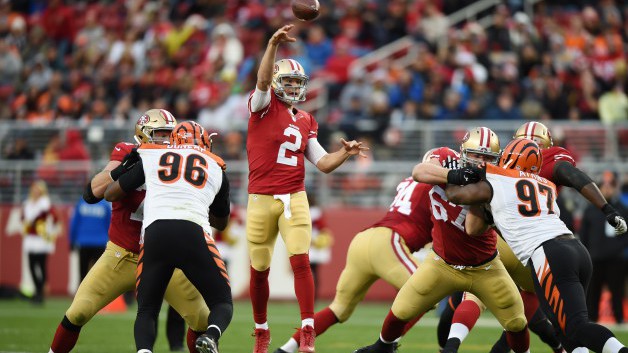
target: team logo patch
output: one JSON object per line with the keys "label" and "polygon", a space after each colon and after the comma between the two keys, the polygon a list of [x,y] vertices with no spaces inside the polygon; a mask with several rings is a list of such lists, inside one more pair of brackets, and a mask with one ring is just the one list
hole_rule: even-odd
{"label": "team logo patch", "polygon": [[137,120],[137,124],[139,125],[143,125],[149,122],[150,119],[148,115],[143,115]]}
{"label": "team logo patch", "polygon": [[470,137],[470,133],[468,131],[463,138],[462,141],[462,143],[464,143],[468,141]]}
{"label": "team logo patch", "polygon": [[278,73],[279,71],[279,67],[276,63],[274,66],[274,74]]}

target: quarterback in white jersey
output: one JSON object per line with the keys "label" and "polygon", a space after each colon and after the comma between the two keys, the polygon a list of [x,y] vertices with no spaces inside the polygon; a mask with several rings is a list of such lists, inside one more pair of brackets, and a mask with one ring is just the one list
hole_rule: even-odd
{"label": "quarterback in white jersey", "polygon": [[[447,198],[452,202],[460,204],[489,204],[495,224],[519,259],[530,268],[541,308],[559,331],[560,340],[569,352],[578,347],[585,347],[595,352],[614,353],[628,353],[628,348],[618,341],[608,328],[589,321],[585,297],[585,292],[591,278],[592,266],[588,251],[573,235],[559,218],[559,211],[555,201],[556,189],[554,184],[537,175],[541,169],[542,157],[539,147],[533,140],[521,138],[511,141],[503,151],[498,166],[486,165],[485,176],[479,183],[462,186],[448,185],[446,192]],[[487,223],[481,215],[470,213],[466,219],[465,227],[469,235],[479,234],[486,229]]]}
{"label": "quarterback in white jersey", "polygon": [[202,295],[210,311],[207,331],[196,340],[196,350],[201,353],[218,353],[218,341],[230,323],[233,313],[232,297],[226,267],[212,238],[210,225],[220,230],[225,230],[230,214],[229,183],[224,171],[225,165],[221,159],[210,152],[211,141],[206,131],[195,122],[183,122],[174,127],[170,139],[170,146],[143,144],[136,151],[139,155],[139,162],[106,189],[105,196],[108,200],[113,200],[145,183],[146,188],[142,241],[137,270],[137,290],[138,310],[135,326],[135,340],[138,353],[151,353],[155,339],[155,325],[160,309],[167,283],[175,268],[179,268]]}

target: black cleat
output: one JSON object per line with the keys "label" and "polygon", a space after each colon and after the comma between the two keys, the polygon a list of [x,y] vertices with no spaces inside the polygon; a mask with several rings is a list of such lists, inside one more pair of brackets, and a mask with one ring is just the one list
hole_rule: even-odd
{"label": "black cleat", "polygon": [[371,345],[360,348],[354,351],[354,353],[395,353],[396,347],[398,346],[394,343],[392,344],[388,344],[381,342],[379,339],[378,341]]}
{"label": "black cleat", "polygon": [[199,353],[219,353],[217,344],[213,339],[209,337],[205,334],[202,334],[202,335],[198,337],[195,343],[196,349]]}

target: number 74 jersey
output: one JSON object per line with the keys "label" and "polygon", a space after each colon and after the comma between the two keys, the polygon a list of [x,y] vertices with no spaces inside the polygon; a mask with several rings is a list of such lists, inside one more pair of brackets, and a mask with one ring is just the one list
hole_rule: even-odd
{"label": "number 74 jersey", "polygon": [[249,183],[248,190],[249,194],[263,194],[268,195],[293,193],[305,190],[304,181],[305,177],[304,156],[308,140],[317,137],[318,129],[318,124],[312,115],[304,111],[296,109],[289,110],[287,106],[276,98],[275,94],[271,92],[271,100],[268,106],[257,112],[251,112],[248,125],[247,140],[247,152],[249,167]]}
{"label": "number 74 jersey", "polygon": [[493,193],[490,205],[494,220],[497,227],[508,244],[521,262],[526,265],[533,251],[545,241],[564,234],[571,234],[571,232],[559,218],[560,212],[556,202],[557,193],[555,184],[539,175],[515,170],[508,170],[492,165],[487,165],[486,172],[486,179],[492,187]]}

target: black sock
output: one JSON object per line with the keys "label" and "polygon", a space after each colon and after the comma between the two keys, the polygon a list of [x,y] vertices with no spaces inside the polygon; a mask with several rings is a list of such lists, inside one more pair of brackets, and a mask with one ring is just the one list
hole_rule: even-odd
{"label": "black sock", "polygon": [[508,344],[505,331],[502,331],[502,334],[498,340],[493,346],[491,349],[490,353],[506,353],[510,352],[511,349]]}
{"label": "black sock", "polygon": [[448,339],[443,348],[443,352],[450,352],[454,351],[457,352],[460,346],[461,342],[462,341],[458,338],[453,337]]}

